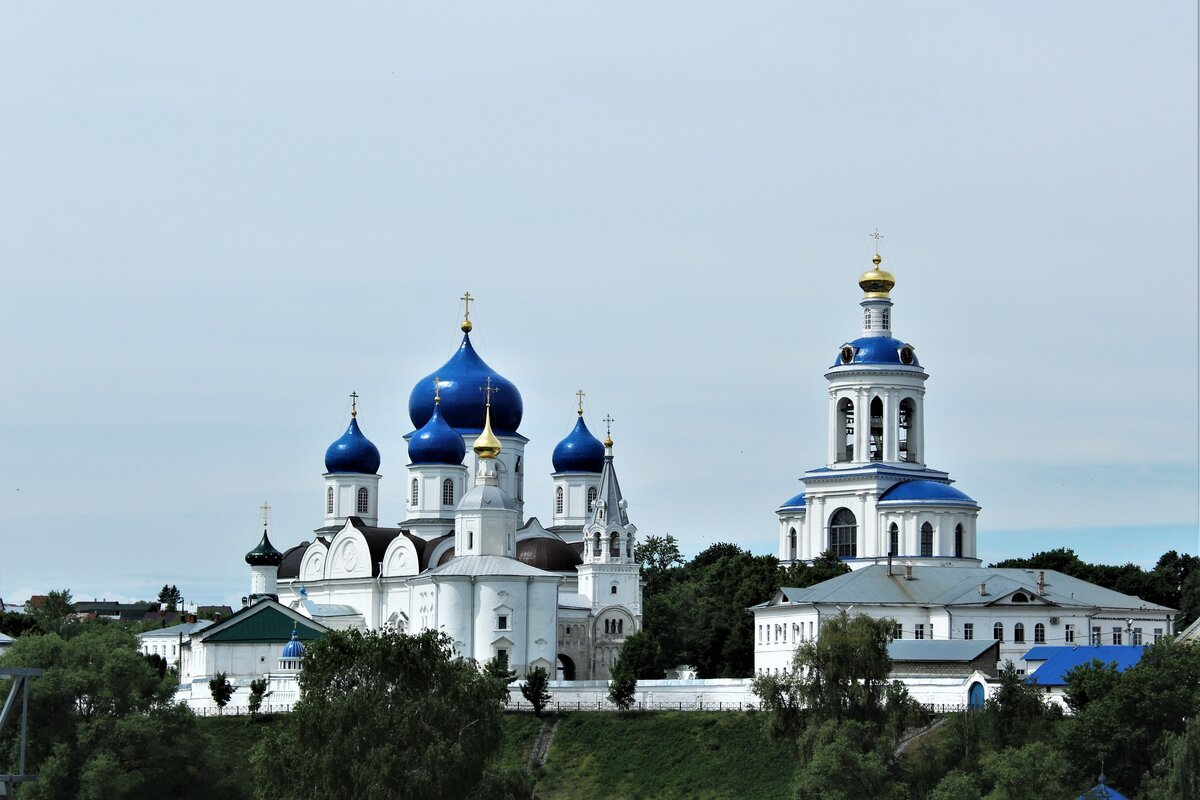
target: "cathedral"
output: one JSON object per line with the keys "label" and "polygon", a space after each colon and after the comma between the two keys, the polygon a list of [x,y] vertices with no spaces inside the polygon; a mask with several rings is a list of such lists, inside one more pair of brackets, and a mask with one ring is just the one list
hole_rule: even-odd
{"label": "cathedral", "polygon": [[414,430],[407,435],[406,520],[398,528],[379,525],[380,451],[362,431],[355,404],[347,431],[326,450],[323,494],[324,520],[312,539],[278,552],[265,534],[259,545],[246,556],[252,572],[250,603],[268,596],[331,629],[391,627],[404,633],[438,629],[451,637],[456,654],[482,662],[501,656],[519,676],[539,666],[562,680],[606,678],[626,638],[640,628],[642,590],[639,567],[634,559],[636,527],[631,523],[615,469],[611,433],[602,442],[591,433],[583,419],[582,390],[573,429],[552,451],[553,525],[524,516],[526,438],[519,431],[524,407],[517,387],[486,364],[472,347],[468,292],[460,347],[449,361],[413,386],[407,407]]}

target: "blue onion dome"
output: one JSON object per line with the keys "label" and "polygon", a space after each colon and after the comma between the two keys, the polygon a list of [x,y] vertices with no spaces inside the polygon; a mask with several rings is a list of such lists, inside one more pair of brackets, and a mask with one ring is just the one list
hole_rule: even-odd
{"label": "blue onion dome", "polygon": [[300,659],[303,655],[304,651],[304,647],[299,638],[297,630],[294,628],[290,639],[284,646],[281,654],[281,658],[291,660]]}
{"label": "blue onion dome", "polygon": [[481,359],[472,346],[468,333],[464,335],[459,349],[444,365],[418,382],[411,391],[409,402],[410,421],[417,430],[423,428],[433,414],[435,391],[435,381],[440,392],[440,412],[446,424],[460,432],[479,432],[484,428],[485,405],[482,389],[490,379],[494,392],[491,396],[491,419],[494,432],[499,435],[511,435],[517,432],[523,416],[523,401],[515,385],[497,373]]}
{"label": "blue onion dome", "polygon": [[806,500],[805,493],[801,492],[784,502],[779,508],[781,510],[785,509],[802,508],[806,508]]}
{"label": "blue onion dome", "polygon": [[283,560],[283,555],[270,542],[265,529],[262,538],[257,546],[245,555],[245,561],[252,566],[279,566]]}
{"label": "blue onion dome", "polygon": [[842,346],[832,366],[835,367],[862,364],[878,364],[899,365],[919,367],[920,365],[913,347],[909,344],[890,337],[863,337],[852,341]]}
{"label": "blue onion dome", "polygon": [[445,422],[440,412],[440,404],[435,404],[433,414],[422,428],[414,433],[409,440],[408,447],[410,462],[414,464],[461,464],[465,456],[466,446],[463,437]]}
{"label": "blue onion dome", "polygon": [[377,473],[381,462],[379,450],[361,431],[357,422],[356,416],[353,415],[347,431],[326,450],[325,464],[327,473],[352,473],[373,474]]}
{"label": "blue onion dome", "polygon": [[605,449],[603,444],[591,434],[584,421],[580,414],[572,431],[556,445],[552,457],[554,472],[601,473],[603,469]]}

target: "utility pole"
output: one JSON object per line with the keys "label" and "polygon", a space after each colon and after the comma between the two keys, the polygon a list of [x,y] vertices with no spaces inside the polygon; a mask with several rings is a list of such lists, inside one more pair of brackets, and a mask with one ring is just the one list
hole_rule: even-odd
{"label": "utility pole", "polygon": [[0,667],[0,678],[8,677],[13,679],[7,698],[0,712],[0,732],[2,732],[8,719],[12,714],[17,702],[17,696],[21,694],[21,715],[19,741],[18,774],[0,774],[0,797],[7,797],[11,795],[11,790],[15,783],[33,782],[37,780],[37,775],[26,774],[25,767],[27,736],[27,717],[29,698],[30,679],[44,675],[44,669],[38,668]]}

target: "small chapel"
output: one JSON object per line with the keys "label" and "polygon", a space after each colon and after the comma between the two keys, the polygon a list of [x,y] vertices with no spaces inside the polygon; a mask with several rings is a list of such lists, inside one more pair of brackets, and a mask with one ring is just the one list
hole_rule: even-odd
{"label": "small chapel", "polygon": [[441,631],[450,636],[456,654],[482,663],[499,656],[520,676],[539,666],[560,680],[606,679],[626,638],[641,628],[642,583],[634,552],[637,537],[615,471],[610,417],[605,441],[596,438],[585,423],[581,389],[573,428],[553,450],[551,480],[553,519],[550,527],[524,515],[526,438],[519,432],[524,407],[517,386],[484,363],[471,344],[470,293],[465,293],[461,346],[447,362],[414,385],[407,404],[413,431],[407,435],[406,519],[396,528],[379,525],[380,450],[361,430],[354,394],[349,427],[326,449],[323,482],[324,519],[311,538],[279,552],[266,535],[245,558],[251,569],[249,604],[268,597],[330,629],[391,627],[402,632]]}

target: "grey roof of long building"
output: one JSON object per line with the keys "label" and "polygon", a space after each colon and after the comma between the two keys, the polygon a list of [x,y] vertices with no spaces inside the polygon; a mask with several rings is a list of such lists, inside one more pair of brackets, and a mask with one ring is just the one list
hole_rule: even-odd
{"label": "grey roof of long building", "polygon": [[[939,606],[987,606],[1019,589],[1034,597],[1033,605],[1044,603],[1067,607],[1092,607],[1135,610],[1174,611],[1169,608],[1084,581],[1053,570],[1044,570],[1045,582],[1042,592],[1038,592],[1038,570],[1019,568],[1001,568],[946,566],[913,566],[911,580],[905,578],[904,566],[894,566],[890,577],[886,565],[871,565],[806,588],[783,587],[777,596],[759,607],[790,603],[851,604]],[[985,595],[980,594],[978,586],[985,583]]]}
{"label": "grey roof of long building", "polygon": [[990,649],[998,646],[997,640],[935,640],[901,639],[892,641],[888,647],[888,652],[893,661],[904,662],[971,662]]}

